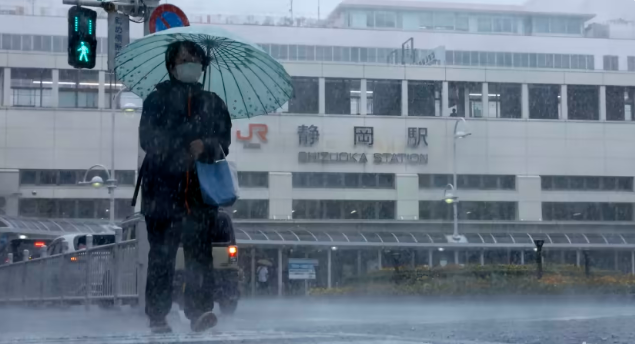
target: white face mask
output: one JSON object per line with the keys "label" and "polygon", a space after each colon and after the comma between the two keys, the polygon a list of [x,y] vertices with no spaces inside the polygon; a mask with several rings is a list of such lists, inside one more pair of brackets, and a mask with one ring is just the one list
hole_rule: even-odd
{"label": "white face mask", "polygon": [[185,63],[175,66],[175,77],[180,81],[186,83],[193,83],[198,82],[201,76],[202,72],[202,63],[197,63],[189,62]]}

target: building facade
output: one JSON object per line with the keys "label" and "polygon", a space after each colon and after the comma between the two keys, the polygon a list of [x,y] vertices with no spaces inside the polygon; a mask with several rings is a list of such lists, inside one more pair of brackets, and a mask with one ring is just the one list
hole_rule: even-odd
{"label": "building facade", "polygon": [[[502,243],[508,253],[514,248],[525,257],[538,237],[560,250],[556,259],[580,264],[580,248],[615,249],[602,264],[629,271],[635,268],[633,218],[635,162],[634,148],[635,48],[631,41],[597,35],[598,26],[610,29],[610,25],[593,23],[594,14],[581,12],[550,14],[530,6],[465,6],[396,2],[389,5],[362,1],[345,1],[326,20],[313,26],[241,25],[220,25],[256,43],[282,63],[293,78],[296,95],[275,114],[234,122],[230,158],[239,165],[242,197],[231,211],[240,228],[255,231],[288,231],[307,230],[321,245],[355,243],[349,236],[322,242],[314,231],[397,233],[378,241],[365,237],[359,242],[381,248],[407,242],[398,233],[417,233],[409,243],[430,250],[420,258],[422,263],[440,263],[431,253],[438,248],[451,248],[456,264],[489,259],[482,249]],[[105,46],[106,20],[97,23],[101,54],[95,70],[73,70],[66,64],[66,17],[28,16],[13,13],[0,16],[0,191],[2,210],[8,216],[51,218],[108,218],[107,191],[77,186],[87,168],[97,163],[110,167],[111,96],[120,88],[106,70]],[[139,158],[137,133],[140,114],[115,112],[115,165],[118,179],[116,217],[123,218],[133,213],[130,205]],[[459,218],[463,242],[476,250],[473,257],[436,234],[451,233],[452,208],[441,200],[456,171]],[[295,241],[279,234],[258,239],[248,235],[244,238],[269,247]],[[141,38],[142,27],[131,25],[131,39]],[[457,128],[472,135],[461,139],[454,137]],[[125,92],[121,103],[140,101]],[[209,18],[196,14],[200,25],[209,25]],[[412,50],[402,50],[402,44],[412,38]],[[416,237],[425,232],[430,241]],[[433,50],[436,57],[425,60]]]}

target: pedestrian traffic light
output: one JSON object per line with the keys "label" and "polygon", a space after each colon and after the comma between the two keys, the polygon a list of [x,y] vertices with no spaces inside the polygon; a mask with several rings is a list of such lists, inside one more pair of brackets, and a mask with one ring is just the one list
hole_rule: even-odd
{"label": "pedestrian traffic light", "polygon": [[96,59],[97,40],[96,33],[96,11],[84,7],[74,6],[69,9],[68,16],[68,64],[76,68],[82,68],[91,69],[95,67]]}

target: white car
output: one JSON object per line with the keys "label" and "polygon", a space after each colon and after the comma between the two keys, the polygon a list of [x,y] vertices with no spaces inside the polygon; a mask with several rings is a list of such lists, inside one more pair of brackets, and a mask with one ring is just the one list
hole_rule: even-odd
{"label": "white car", "polygon": [[[67,235],[61,236],[53,240],[48,247],[47,252],[49,256],[65,253],[71,253],[82,250],[86,248],[86,234],[69,234]],[[93,247],[111,244],[115,243],[115,234],[93,234]]]}

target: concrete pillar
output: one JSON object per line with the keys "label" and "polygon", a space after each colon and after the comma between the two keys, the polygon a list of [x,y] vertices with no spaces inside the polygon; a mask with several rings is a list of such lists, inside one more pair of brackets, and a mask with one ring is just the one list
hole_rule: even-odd
{"label": "concrete pillar", "polygon": [[580,267],[581,263],[581,252],[580,250],[576,250],[576,266],[579,267]]}
{"label": "concrete pillar", "polygon": [[98,91],[98,108],[101,109],[105,109],[108,104],[108,108],[111,105],[106,103],[106,72],[104,71],[99,71],[98,78],[99,82]]}
{"label": "concrete pillar", "polygon": [[397,174],[395,183],[397,194],[397,219],[402,220],[417,220],[419,215],[419,193],[418,174]]}
{"label": "concrete pillar", "polygon": [[251,268],[250,272],[251,276],[250,281],[251,295],[253,298],[256,294],[256,281],[257,277],[256,270],[256,251],[254,247],[252,247],[250,251],[251,259]]}
{"label": "concrete pillar", "polygon": [[480,254],[479,259],[480,265],[483,266],[485,265],[484,258],[484,250],[480,250]]}
{"label": "concrete pillar", "polygon": [[380,249],[379,251],[378,249],[378,268],[380,271],[383,267],[383,263],[382,258],[383,252],[381,251],[384,251]]}
{"label": "concrete pillar", "polygon": [[59,69],[53,69],[52,72],[52,78],[51,103],[51,107],[56,108],[60,107],[59,106]]}
{"label": "concrete pillar", "polygon": [[408,116],[408,110],[409,112],[408,105],[408,80],[402,80],[401,86],[401,100],[402,98],[401,107],[401,115],[404,116]]}
{"label": "concrete pillar", "polygon": [[319,81],[319,90],[318,94],[319,106],[319,114],[325,114],[326,112],[326,108],[325,110],[326,105],[325,94],[325,78],[321,77],[318,81]]}
{"label": "concrete pillar", "polygon": [[441,117],[442,115],[442,106],[441,102],[443,101],[437,101],[437,99],[441,100],[441,95],[437,88],[435,87],[434,95],[435,97],[435,102],[434,100],[435,106],[435,112],[434,116],[437,117]]}
{"label": "concrete pillar", "polygon": [[463,91],[464,96],[463,97],[465,113],[464,112],[464,117],[467,118],[473,117],[474,115],[471,110],[472,110],[470,106],[470,100],[469,96],[470,90],[469,88],[466,84],[463,88],[464,93]]}
{"label": "concrete pillar", "polygon": [[447,81],[443,81],[442,84],[442,92],[441,96],[442,102],[441,101],[442,116],[447,117],[451,116],[450,115],[449,106],[449,84]]}
{"label": "concrete pillar", "polygon": [[428,252],[428,264],[429,268],[432,268],[433,266],[433,249],[430,249]]}
{"label": "concrete pillar", "polygon": [[416,252],[417,251],[413,250],[411,252],[411,262],[410,264],[412,269],[415,269],[416,265]]}
{"label": "concrete pillar", "polygon": [[454,264],[457,265],[459,264],[459,252],[460,251],[456,250],[454,252]]}
{"label": "concrete pillar", "polygon": [[599,86],[599,120],[602,121],[606,121],[607,116],[606,91],[606,86],[602,85],[603,86]]}
{"label": "concrete pillar", "polygon": [[517,178],[517,187],[519,199],[518,206],[518,217],[520,221],[541,221],[542,217],[541,180],[539,176],[524,175],[522,176],[518,175]]}
{"label": "concrete pillar", "polygon": [[275,220],[292,220],[292,174],[289,172],[269,172],[269,218]]}
{"label": "concrete pillar", "polygon": [[529,103],[529,91],[528,84],[522,84],[521,89],[521,115],[523,119],[528,119],[530,118]]}
{"label": "concrete pillar", "polygon": [[328,289],[332,288],[332,251],[329,247],[327,250],[327,287]]}
{"label": "concrete pillar", "polygon": [[561,85],[560,104],[561,113],[560,114],[560,120],[567,120],[568,118],[568,98],[567,93],[568,95],[567,89],[568,91],[567,85]]}
{"label": "concrete pillar", "polygon": [[4,75],[3,80],[3,104],[5,107],[9,107],[13,106],[13,101],[11,83],[11,68],[5,67],[3,70]]}
{"label": "concrete pillar", "polygon": [[367,79],[361,79],[360,84],[360,115],[367,115],[367,106],[368,102],[367,91]]}
{"label": "concrete pillar", "polygon": [[521,265],[525,265],[525,257],[524,250],[521,250],[520,253],[520,257]]}
{"label": "concrete pillar", "polygon": [[[488,84],[489,83],[486,82],[482,83],[482,118],[486,118],[490,117],[489,110],[489,89]],[[497,116],[495,115],[497,114],[492,114],[493,117]]]}
{"label": "concrete pillar", "polygon": [[361,249],[358,249],[357,252],[357,275],[358,277],[361,276],[362,272],[362,253]]}
{"label": "concrete pillar", "polygon": [[[283,290],[283,283],[282,285],[283,279],[283,259],[282,248],[278,248],[278,267],[277,271],[278,283],[278,296],[282,296]],[[330,258],[329,260],[329,288],[330,286]]]}

